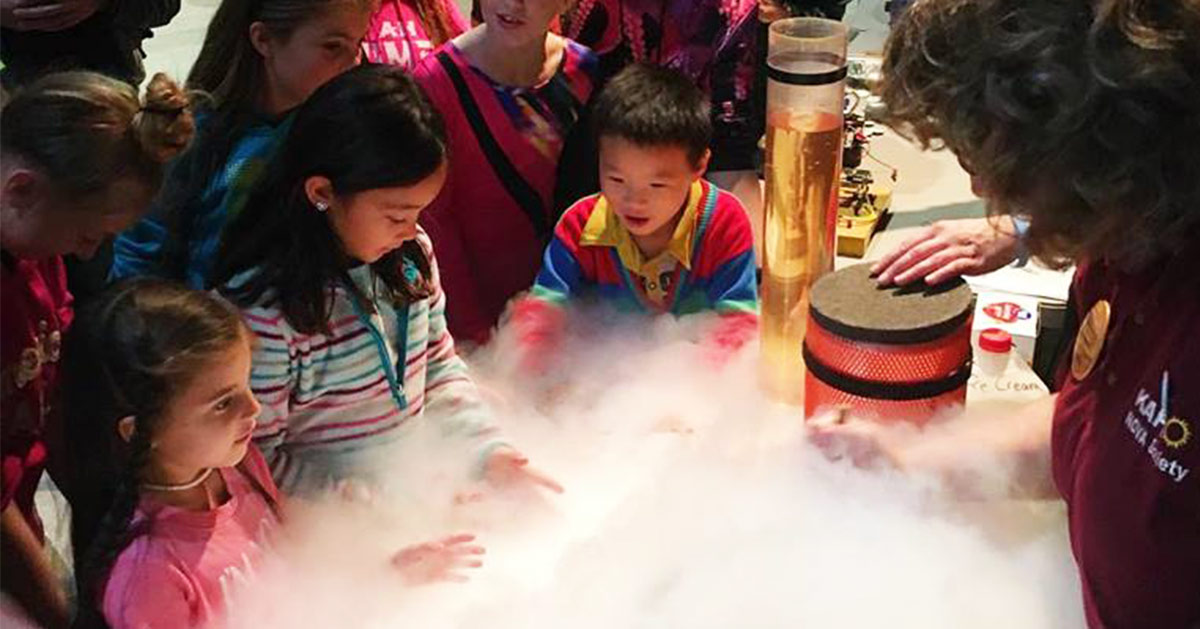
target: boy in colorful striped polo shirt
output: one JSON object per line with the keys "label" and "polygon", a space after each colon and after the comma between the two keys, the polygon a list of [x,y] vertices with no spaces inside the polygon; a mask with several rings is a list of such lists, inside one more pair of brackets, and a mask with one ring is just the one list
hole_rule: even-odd
{"label": "boy in colorful striped polo shirt", "polygon": [[757,333],[758,308],[752,233],[747,212],[735,197],[701,178],[708,165],[712,128],[707,99],[695,85],[675,70],[636,64],[619,73],[595,100],[593,116],[599,148],[601,192],[578,201],[560,219],[531,293],[517,305],[514,316],[524,364],[537,369],[562,333],[566,301],[591,297],[627,311],[683,315],[715,310],[722,318],[712,341],[725,352],[738,348]]}

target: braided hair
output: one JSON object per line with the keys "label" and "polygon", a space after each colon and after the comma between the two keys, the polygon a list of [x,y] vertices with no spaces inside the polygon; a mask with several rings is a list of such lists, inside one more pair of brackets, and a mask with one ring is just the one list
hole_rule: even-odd
{"label": "braided hair", "polygon": [[[80,594],[80,611],[76,627],[105,627],[99,608],[104,583],[116,557],[142,531],[133,518],[139,501],[139,485],[150,458],[152,443],[168,405],[212,357],[249,337],[237,311],[215,296],[161,280],[143,278],[121,283],[110,288],[80,313],[67,338],[64,351],[65,448],[74,469],[68,491],[73,510],[72,535]],[[127,443],[118,435],[118,423],[132,416],[135,428]]]}

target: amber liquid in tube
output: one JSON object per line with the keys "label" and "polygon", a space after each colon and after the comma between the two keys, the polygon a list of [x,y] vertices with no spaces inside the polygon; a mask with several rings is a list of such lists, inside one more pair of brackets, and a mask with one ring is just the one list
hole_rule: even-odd
{"label": "amber liquid in tube", "polygon": [[764,240],[761,331],[763,375],[767,389],[776,400],[800,406],[803,402],[804,374],[802,350],[810,287],[824,274],[832,270],[836,240],[837,194],[841,171],[842,139],[842,118],[838,114],[778,110],[768,112],[765,168],[767,176]]}

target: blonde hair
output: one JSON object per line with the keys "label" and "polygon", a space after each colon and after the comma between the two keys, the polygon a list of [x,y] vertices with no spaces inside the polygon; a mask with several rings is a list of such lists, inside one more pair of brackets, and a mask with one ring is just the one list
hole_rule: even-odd
{"label": "blonde hair", "polygon": [[150,80],[141,98],[132,86],[97,73],[77,71],[49,74],[12,95],[0,112],[0,152],[7,156],[18,156],[43,173],[60,189],[75,195],[93,193],[104,190],[115,181],[132,177],[155,191],[160,184],[164,164],[185,148],[194,134],[195,125],[190,108],[190,96],[166,75],[157,74]]}

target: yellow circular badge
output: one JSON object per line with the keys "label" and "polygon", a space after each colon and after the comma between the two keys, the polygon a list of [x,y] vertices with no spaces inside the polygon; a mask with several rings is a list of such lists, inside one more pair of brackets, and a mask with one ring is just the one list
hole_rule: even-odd
{"label": "yellow circular badge", "polygon": [[1180,418],[1176,417],[1171,417],[1164,425],[1161,435],[1163,442],[1169,447],[1176,449],[1181,448],[1189,442],[1192,434],[1191,430],[1187,422]]}
{"label": "yellow circular badge", "polygon": [[1111,314],[1111,307],[1108,301],[1102,300],[1094,305],[1082,322],[1074,344],[1071,367],[1071,374],[1077,380],[1083,380],[1089,375],[1098,361],[1106,340]]}

